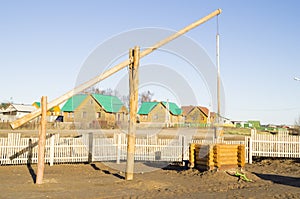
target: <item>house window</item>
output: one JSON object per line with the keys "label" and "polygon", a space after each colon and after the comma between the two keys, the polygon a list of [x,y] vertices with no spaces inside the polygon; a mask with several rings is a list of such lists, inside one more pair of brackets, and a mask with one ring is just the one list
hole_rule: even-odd
{"label": "house window", "polygon": [[68,118],[74,118],[74,113],[72,112],[68,112],[68,116],[67,114]]}
{"label": "house window", "polygon": [[97,112],[97,113],[96,117],[99,118],[101,118],[101,112]]}
{"label": "house window", "polygon": [[90,104],[93,104],[93,100],[91,98],[90,100]]}
{"label": "house window", "polygon": [[83,113],[82,111],[82,118],[86,118],[86,114],[88,114],[84,111]]}

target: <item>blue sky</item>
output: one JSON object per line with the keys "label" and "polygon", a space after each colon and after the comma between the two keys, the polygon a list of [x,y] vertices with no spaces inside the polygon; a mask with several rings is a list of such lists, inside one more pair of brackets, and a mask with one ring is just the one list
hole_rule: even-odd
{"label": "blue sky", "polygon": [[[51,1],[47,2],[33,1],[0,1],[0,60],[1,74],[0,83],[1,87],[0,102],[6,102],[12,100],[16,103],[31,103],[40,99],[41,95],[47,95],[50,101],[60,96],[74,87],[77,76],[85,60],[98,45],[115,35],[135,28],[156,27],[178,30],[196,20],[219,8],[224,10],[219,17],[220,43],[220,57],[221,73],[226,99],[226,117],[235,120],[259,120],[265,124],[271,123],[280,124],[293,124],[300,114],[300,82],[292,80],[296,76],[300,77],[300,62],[299,58],[300,46],[300,15],[298,11],[300,4],[297,0],[277,1],[266,0],[242,1],[175,1],[154,1]],[[186,34],[200,44],[215,63],[215,48],[216,20],[214,19]]]}

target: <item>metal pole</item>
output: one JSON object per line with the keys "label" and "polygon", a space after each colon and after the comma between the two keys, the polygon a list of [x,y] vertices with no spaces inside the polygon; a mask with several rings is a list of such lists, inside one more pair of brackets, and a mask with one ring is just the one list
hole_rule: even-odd
{"label": "metal pole", "polygon": [[218,105],[217,109],[218,117],[218,123],[220,123],[221,106],[220,105],[220,71],[219,54],[219,34],[217,34],[216,39],[216,56],[217,72],[217,101]]}

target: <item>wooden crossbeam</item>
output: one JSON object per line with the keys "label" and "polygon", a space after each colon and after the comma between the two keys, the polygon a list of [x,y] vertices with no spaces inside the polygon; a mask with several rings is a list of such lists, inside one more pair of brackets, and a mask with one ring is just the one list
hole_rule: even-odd
{"label": "wooden crossbeam", "polygon": [[[47,106],[48,110],[64,102],[74,95],[79,93],[84,90],[90,87],[103,80],[124,68],[130,64],[131,64],[131,60],[126,60],[107,70],[101,74],[82,84],[50,102],[49,102]],[[140,53],[140,58],[144,57],[164,45],[179,37],[189,31],[204,23],[214,17],[220,14],[221,13],[221,9],[217,9],[217,10],[187,26],[170,36],[158,42],[154,45],[151,47],[146,49]],[[10,123],[12,129],[15,129],[26,123],[31,120],[41,115],[41,110],[40,108]]]}

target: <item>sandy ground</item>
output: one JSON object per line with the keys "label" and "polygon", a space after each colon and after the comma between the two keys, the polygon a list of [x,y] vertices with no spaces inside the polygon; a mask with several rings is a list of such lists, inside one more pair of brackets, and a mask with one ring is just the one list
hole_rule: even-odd
{"label": "sandy ground", "polygon": [[[229,175],[227,171],[207,172],[202,172],[177,165],[170,165],[164,169],[156,168],[149,172],[143,172],[134,173],[134,181],[124,181],[124,172],[109,168],[108,165],[99,162],[91,164],[73,164],[55,165],[51,167],[46,164],[43,184],[40,185],[34,184],[36,169],[36,165],[0,166],[0,198],[89,198],[215,198],[300,198],[300,160],[265,159],[256,162],[251,165],[246,165],[244,172],[252,182],[247,182],[235,176]],[[136,163],[136,167],[143,166],[143,163]]]}

